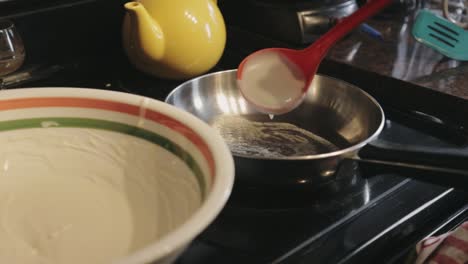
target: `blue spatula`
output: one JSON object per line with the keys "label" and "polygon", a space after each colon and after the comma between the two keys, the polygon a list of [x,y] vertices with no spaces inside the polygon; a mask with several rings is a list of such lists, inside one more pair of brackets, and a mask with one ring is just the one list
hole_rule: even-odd
{"label": "blue spatula", "polygon": [[418,14],[414,25],[412,29],[412,33],[416,40],[431,47],[450,58],[463,61],[468,60],[468,31],[467,31],[455,24],[450,22],[442,17],[438,16],[427,10],[421,10]]}

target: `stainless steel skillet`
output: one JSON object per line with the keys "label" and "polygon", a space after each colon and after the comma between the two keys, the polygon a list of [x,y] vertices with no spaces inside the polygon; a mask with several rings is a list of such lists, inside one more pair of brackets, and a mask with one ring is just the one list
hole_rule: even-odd
{"label": "stainless steel skillet", "polygon": [[365,170],[396,172],[405,176],[452,187],[468,189],[468,166],[460,165],[468,157],[449,155],[442,153],[422,153],[404,146],[400,148],[389,148],[378,144],[377,140],[385,125],[385,117],[384,112],[378,102],[363,90],[344,81],[322,75],[316,75],[303,103],[293,111],[283,115],[271,117],[256,111],[242,98],[236,85],[236,70],[229,70],[209,74],[187,81],[176,88],[169,94],[165,101],[197,116],[218,130],[230,147],[236,161],[236,180],[245,183],[259,185],[313,185],[333,178],[337,167],[346,159],[357,160],[360,169]]}

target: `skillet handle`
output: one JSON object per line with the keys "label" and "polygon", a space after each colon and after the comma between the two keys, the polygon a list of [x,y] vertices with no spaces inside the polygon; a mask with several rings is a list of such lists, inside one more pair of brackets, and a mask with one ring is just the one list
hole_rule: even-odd
{"label": "skillet handle", "polygon": [[468,191],[468,154],[462,152],[458,153],[447,153],[443,150],[420,148],[420,149],[397,145],[372,142],[359,151],[359,158],[353,159],[359,163],[359,167],[364,176],[386,173],[392,173],[422,181],[453,188]]}
{"label": "skillet handle", "polygon": [[462,146],[468,144],[468,129],[461,124],[457,124],[431,115],[420,112],[408,110],[402,110],[383,104],[381,105],[385,110],[386,115],[388,119],[397,121],[400,123],[412,128],[426,133],[447,142],[450,142]]}
{"label": "skillet handle", "polygon": [[409,163],[439,167],[443,167],[455,169],[468,170],[468,148],[460,149],[462,148],[448,148],[419,146],[411,146],[395,143],[390,143],[377,140],[369,143],[359,151],[359,157],[366,159],[374,159],[397,162]]}

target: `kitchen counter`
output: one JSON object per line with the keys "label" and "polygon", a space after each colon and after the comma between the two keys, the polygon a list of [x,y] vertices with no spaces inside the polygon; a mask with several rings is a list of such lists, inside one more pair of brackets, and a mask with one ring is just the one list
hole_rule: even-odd
{"label": "kitchen counter", "polygon": [[382,33],[383,40],[375,39],[361,32],[355,32],[335,45],[328,54],[328,59],[352,65],[359,68],[417,84],[432,89],[468,100],[468,63],[454,60],[446,57],[431,48],[416,41],[411,34],[412,25],[416,17],[418,8],[429,8],[439,13],[438,4],[434,3],[411,10],[388,11],[366,22]]}

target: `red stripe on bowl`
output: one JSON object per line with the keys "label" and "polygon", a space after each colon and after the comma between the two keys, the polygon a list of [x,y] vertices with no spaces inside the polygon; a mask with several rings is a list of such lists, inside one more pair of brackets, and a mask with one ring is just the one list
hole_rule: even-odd
{"label": "red stripe on bowl", "polygon": [[[133,105],[119,102],[97,99],[84,98],[66,97],[37,97],[35,98],[25,98],[4,100],[0,100],[0,110],[5,110],[29,108],[42,107],[70,107],[89,108],[105,110],[129,114],[135,116],[140,116],[140,107]],[[205,158],[209,166],[210,172],[213,179],[215,174],[215,167],[213,155],[205,141],[193,130],[179,121],[159,112],[149,109],[145,109],[146,112],[144,117],[150,120],[165,126],[179,133],[191,141],[199,150]]]}

